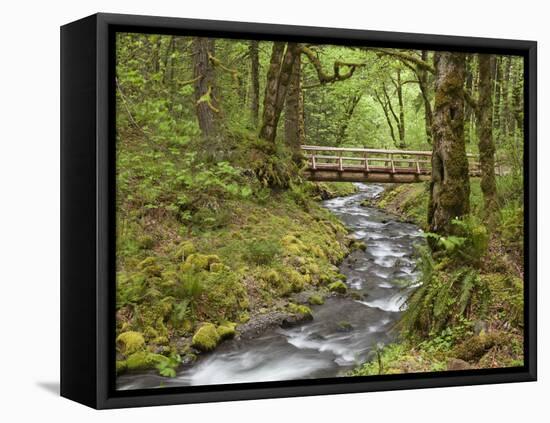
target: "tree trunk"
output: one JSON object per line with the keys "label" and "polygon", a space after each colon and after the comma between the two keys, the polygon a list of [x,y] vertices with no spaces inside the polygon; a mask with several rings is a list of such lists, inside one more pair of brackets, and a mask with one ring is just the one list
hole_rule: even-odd
{"label": "tree trunk", "polygon": [[220,112],[216,97],[215,79],[213,66],[208,55],[214,56],[215,39],[198,37],[194,39],[193,69],[194,73],[193,77],[197,80],[194,83],[194,92],[198,122],[203,137],[208,138],[214,138],[219,136],[220,132]]}
{"label": "tree trunk", "polygon": [[303,105],[303,99],[301,77],[301,60],[299,54],[294,61],[288,92],[286,97],[285,112],[285,141],[292,151],[294,160],[299,161],[301,157],[301,153],[300,146],[304,143],[305,133],[304,128]]}
{"label": "tree trunk", "polygon": [[[428,144],[432,144],[432,110],[430,98],[430,88],[428,82],[429,75],[427,71],[417,66],[417,74],[420,88],[424,103],[425,117],[425,125],[426,139]],[[428,53],[425,49],[421,53],[421,57],[424,62],[428,62]]]}
{"label": "tree trunk", "polygon": [[465,66],[464,55],[459,53],[437,52],[435,56],[435,103],[433,115],[433,137],[432,170],[430,189],[430,201],[428,211],[428,220],[430,227],[430,231],[442,234],[452,233],[451,220],[469,213],[469,197],[470,191],[468,163],[465,149],[464,132],[464,94],[463,89],[465,77]]}
{"label": "tree trunk", "polygon": [[481,174],[481,188],[483,192],[487,221],[492,227],[495,221],[495,215],[497,208],[497,198],[495,174],[495,162],[494,158],[495,152],[495,147],[492,134],[493,124],[492,119],[493,113],[492,90],[492,71],[494,56],[487,54],[479,54],[479,98],[476,109],[478,140],[480,158]]}
{"label": "tree trunk", "polygon": [[500,117],[500,128],[499,135],[501,139],[500,142],[505,143],[507,139],[509,131],[510,113],[509,94],[510,72],[511,62],[511,58],[508,56],[503,59],[503,62],[502,93],[501,94],[502,107]]}
{"label": "tree trunk", "polygon": [[361,91],[351,97],[344,113],[344,116],[341,123],[336,139],[336,146],[341,146],[345,139],[347,129],[352,118],[356,107],[363,96],[363,92]]}
{"label": "tree trunk", "polygon": [[284,104],[295,59],[299,53],[296,43],[288,43],[284,57],[283,54],[285,44],[280,42],[274,42],[269,70],[268,71],[266,88],[264,100],[264,107],[261,127],[259,137],[270,142],[274,142],[276,137],[277,127]]}
{"label": "tree trunk", "polygon": [[255,40],[250,41],[249,49],[251,61],[251,83],[252,87],[251,92],[251,116],[254,127],[258,127],[259,111],[259,99],[260,95],[259,74],[259,41]]}
{"label": "tree trunk", "polygon": [[400,148],[406,148],[405,137],[405,122],[404,109],[401,78],[401,72],[398,68],[397,73],[396,88],[398,100],[399,110],[399,117],[397,120],[398,130],[399,132]]}

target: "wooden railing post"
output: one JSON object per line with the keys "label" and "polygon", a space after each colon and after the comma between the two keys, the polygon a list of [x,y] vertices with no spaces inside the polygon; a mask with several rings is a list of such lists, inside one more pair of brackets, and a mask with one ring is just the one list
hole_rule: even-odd
{"label": "wooden railing post", "polygon": [[389,154],[390,161],[391,165],[391,173],[395,173],[395,168],[394,163],[393,154]]}
{"label": "wooden railing post", "polygon": [[366,152],[365,154],[365,168],[368,173],[369,171],[368,155]]}
{"label": "wooden railing post", "polygon": [[342,154],[343,154],[341,150],[339,153],[339,170],[342,171],[343,171],[343,161]]}
{"label": "wooden railing post", "polygon": [[316,161],[315,152],[312,152],[311,159],[312,165],[312,169],[315,170],[316,170]]}

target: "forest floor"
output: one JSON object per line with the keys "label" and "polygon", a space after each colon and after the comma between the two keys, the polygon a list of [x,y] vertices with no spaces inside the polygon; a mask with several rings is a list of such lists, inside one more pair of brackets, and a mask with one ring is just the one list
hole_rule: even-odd
{"label": "forest floor", "polygon": [[[430,272],[432,278],[425,282],[427,290],[438,290],[437,294],[423,294],[423,301],[432,303],[432,309],[414,302],[408,305],[419,310],[408,310],[409,315],[424,312],[425,326],[433,328],[428,332],[402,325],[397,327],[401,332],[400,341],[387,346],[376,352],[376,358],[353,371],[352,375],[367,375],[486,368],[514,367],[523,365],[523,270],[518,259],[523,253],[517,250],[517,243],[503,235],[510,222],[504,217],[496,231],[490,234],[487,253],[478,265],[475,272],[475,280],[470,287],[463,287],[467,283],[463,281],[461,289],[471,296],[466,308],[460,313],[453,313],[453,306],[460,300],[449,295],[445,296],[445,287],[455,283],[457,271],[446,267],[446,258],[428,266],[421,266],[424,273]],[[368,204],[382,208],[427,230],[428,184],[404,184],[388,187],[380,197]],[[478,179],[471,179],[471,204],[482,204],[482,196]],[[439,325],[434,324],[440,314],[441,318]]]}

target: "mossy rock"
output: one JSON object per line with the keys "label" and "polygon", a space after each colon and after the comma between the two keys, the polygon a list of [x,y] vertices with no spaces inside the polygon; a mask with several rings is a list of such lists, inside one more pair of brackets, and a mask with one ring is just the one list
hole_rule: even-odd
{"label": "mossy rock", "polygon": [[229,267],[223,264],[218,262],[213,262],[215,263],[210,264],[209,269],[210,272],[216,273],[229,270]]}
{"label": "mossy rock", "polygon": [[367,247],[365,243],[361,241],[357,240],[352,240],[349,247],[351,251],[353,251],[357,250],[366,251]]}
{"label": "mossy rock", "polygon": [[342,332],[349,332],[353,330],[353,326],[350,322],[346,321],[341,321],[337,323],[337,331]]}
{"label": "mossy rock", "polygon": [[117,338],[116,341],[119,351],[123,354],[128,355],[134,353],[143,349],[145,345],[145,341],[144,336],[139,332],[133,331],[129,331],[120,334]]}
{"label": "mossy rock", "polygon": [[217,255],[207,255],[195,253],[188,256],[184,264],[182,265],[181,270],[185,272],[191,270],[195,271],[206,270],[210,270],[210,266],[215,263],[222,263]]}
{"label": "mossy rock", "polygon": [[218,326],[216,330],[217,330],[219,336],[221,340],[229,339],[234,337],[236,333],[236,323],[230,322],[224,322],[224,323]]}
{"label": "mossy rock", "polygon": [[127,364],[126,360],[117,360],[116,363],[116,374],[119,375],[124,373],[127,369]]}
{"label": "mossy rock", "polygon": [[300,316],[303,317],[313,318],[311,309],[308,306],[296,304],[291,302],[288,306],[288,310],[292,313]]}
{"label": "mossy rock", "polygon": [[160,266],[156,257],[148,257],[139,263],[137,267],[146,275],[149,276],[160,277],[162,274],[163,268]]}
{"label": "mossy rock", "polygon": [[455,357],[468,362],[473,362],[477,361],[489,350],[495,346],[505,345],[508,342],[509,338],[505,333],[497,332],[487,333],[483,333],[469,338],[465,341],[454,348],[453,352]]}
{"label": "mossy rock", "polygon": [[159,364],[167,359],[162,355],[153,353],[146,351],[139,351],[132,354],[127,358],[126,363],[128,370],[145,370],[154,368]]}
{"label": "mossy rock", "polygon": [[328,289],[332,292],[338,293],[341,294],[345,294],[347,291],[347,286],[341,281],[337,281],[332,283],[328,286]]}
{"label": "mossy rock", "polygon": [[190,255],[196,252],[196,249],[194,245],[191,241],[184,241],[177,248],[175,256],[177,259],[185,261]]}
{"label": "mossy rock", "polygon": [[197,330],[192,339],[192,346],[197,349],[204,352],[213,350],[217,346],[220,341],[220,336],[217,330],[215,325],[211,323],[206,323]]}
{"label": "mossy rock", "polygon": [[321,295],[317,294],[313,294],[315,295],[311,295],[308,299],[308,303],[311,305],[320,305],[324,304],[324,299]]}

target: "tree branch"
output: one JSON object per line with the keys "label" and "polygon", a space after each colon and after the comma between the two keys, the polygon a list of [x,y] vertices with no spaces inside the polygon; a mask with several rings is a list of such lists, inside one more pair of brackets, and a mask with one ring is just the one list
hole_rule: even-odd
{"label": "tree branch", "polygon": [[429,63],[421,59],[410,54],[405,53],[397,50],[372,47],[365,47],[364,50],[371,51],[375,52],[378,55],[388,55],[400,59],[400,60],[408,63],[413,64],[422,69],[430,72],[435,74],[435,68]]}
{"label": "tree branch", "polygon": [[[332,75],[325,72],[318,56],[311,48],[302,45],[300,48],[300,52],[306,55],[309,61],[314,66],[320,83],[302,87],[306,89],[351,78],[357,68],[366,66],[366,63],[354,63],[338,61],[335,61],[333,65],[333,73]],[[342,74],[341,72],[343,68],[348,68],[347,72]]]}

